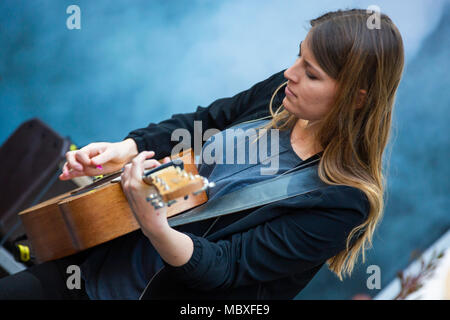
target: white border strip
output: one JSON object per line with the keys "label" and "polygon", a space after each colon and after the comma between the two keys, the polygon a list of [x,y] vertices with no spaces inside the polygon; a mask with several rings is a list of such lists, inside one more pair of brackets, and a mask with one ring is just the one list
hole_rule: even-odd
{"label": "white border strip", "polygon": [[[434,253],[440,253],[450,248],[450,228],[447,232],[434,243],[423,253],[422,258],[424,261],[428,262],[433,254]],[[391,300],[399,293],[401,288],[399,279],[395,278],[390,284],[377,295],[372,299],[377,300]],[[416,274],[420,269],[420,258],[419,258],[409,265],[405,271],[404,269],[404,274]]]}

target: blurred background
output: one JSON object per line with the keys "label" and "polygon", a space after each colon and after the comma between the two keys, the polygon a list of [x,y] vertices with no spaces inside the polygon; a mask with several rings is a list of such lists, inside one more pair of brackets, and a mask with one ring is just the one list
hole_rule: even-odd
{"label": "blurred background", "polygon": [[[233,95],[289,66],[295,61],[299,43],[308,32],[310,20],[330,10],[366,7],[376,5],[393,20],[402,33],[406,52],[406,66],[395,105],[394,124],[388,170],[388,184],[385,216],[374,237],[373,248],[367,252],[366,263],[358,265],[352,277],[341,282],[325,266],[296,299],[350,299],[359,293],[374,297],[396,278],[397,272],[407,267],[414,255],[424,251],[450,228],[449,203],[449,166],[450,78],[449,74],[450,2],[442,0],[362,1],[339,0],[293,1],[232,0],[228,1],[188,0],[116,1],[96,0],[1,0],[0,5],[0,145],[4,142],[22,122],[37,116],[57,132],[82,146],[95,141],[120,141],[130,131],[169,118],[172,114],[194,111],[198,105],[207,106],[216,99]],[[81,10],[81,29],[69,30],[66,25],[68,5],[77,4]],[[370,265],[378,265],[381,271],[381,289],[368,289],[366,282],[369,275],[366,268]]]}

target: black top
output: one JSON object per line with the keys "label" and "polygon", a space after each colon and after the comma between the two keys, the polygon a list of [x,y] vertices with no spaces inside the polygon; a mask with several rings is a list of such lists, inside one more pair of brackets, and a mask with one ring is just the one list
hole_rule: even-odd
{"label": "black top", "polygon": [[[250,209],[242,213],[232,214],[226,219],[231,223],[213,228],[205,238],[193,230],[179,228],[193,239],[194,249],[192,257],[185,265],[178,267],[166,265],[154,276],[143,298],[160,299],[178,298],[227,299],[293,299],[302,290],[326,261],[344,249],[347,237],[351,230],[365,221],[369,210],[369,204],[363,192],[355,188],[347,186],[327,186],[319,190],[266,205],[257,209]],[[275,89],[286,80],[283,75],[284,70],[276,74],[231,98],[218,99],[206,108],[200,107],[193,113],[175,115],[159,124],[151,124],[146,128],[133,131],[128,136],[136,141],[139,151],[152,150],[156,152],[155,158],[161,158],[170,154],[172,147],[179,142],[171,142],[171,132],[179,127],[189,129],[193,138],[194,121],[202,121],[202,133],[209,128],[225,129],[242,122],[270,115],[268,108],[270,99]],[[283,91],[274,101],[274,108],[279,106],[284,95]]]}

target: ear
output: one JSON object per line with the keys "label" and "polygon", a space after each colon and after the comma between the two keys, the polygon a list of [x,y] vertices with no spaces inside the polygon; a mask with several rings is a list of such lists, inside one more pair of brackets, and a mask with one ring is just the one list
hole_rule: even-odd
{"label": "ear", "polygon": [[362,107],[363,106],[366,99],[367,91],[363,89],[362,89],[358,91],[360,92],[359,93],[356,108],[358,109]]}

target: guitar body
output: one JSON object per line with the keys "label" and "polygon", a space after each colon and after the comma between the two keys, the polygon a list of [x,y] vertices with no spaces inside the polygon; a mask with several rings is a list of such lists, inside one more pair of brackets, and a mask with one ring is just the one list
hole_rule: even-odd
{"label": "guitar body", "polygon": [[[33,251],[38,262],[42,262],[61,258],[84,250],[116,238],[139,229],[139,225],[130,208],[119,181],[111,180],[100,184],[94,183],[95,187],[85,187],[63,194],[22,211],[19,215],[24,226]],[[167,207],[167,216],[170,217],[197,206],[207,201],[206,192],[202,191],[195,195],[191,194],[186,198],[176,202]],[[184,164],[184,171],[194,175],[198,174],[191,149],[171,159],[180,158]]]}

